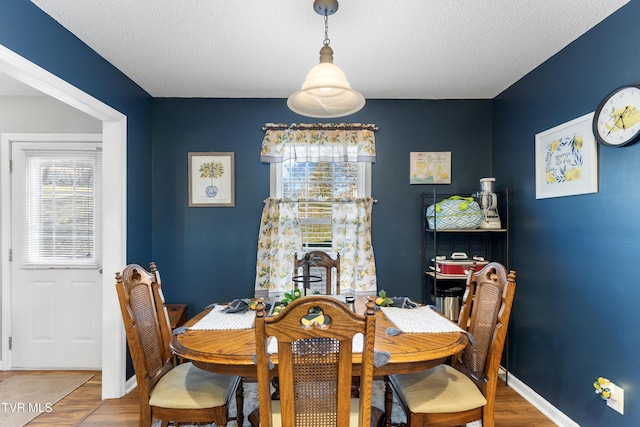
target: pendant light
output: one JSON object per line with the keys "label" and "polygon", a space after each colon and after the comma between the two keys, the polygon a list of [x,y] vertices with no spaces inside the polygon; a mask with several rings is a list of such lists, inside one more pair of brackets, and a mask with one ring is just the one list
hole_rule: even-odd
{"label": "pendant light", "polygon": [[320,63],[312,68],[308,74],[300,90],[292,94],[287,101],[288,107],[294,112],[307,117],[324,118],[342,117],[352,114],[362,109],[365,104],[365,98],[359,92],[352,90],[350,85],[341,69],[333,63],[333,50],[329,45],[330,41],[328,37],[328,16],[336,12],[338,8],[338,0],[315,0],[313,7],[317,13],[324,16],[325,28],[325,37],[320,53]]}

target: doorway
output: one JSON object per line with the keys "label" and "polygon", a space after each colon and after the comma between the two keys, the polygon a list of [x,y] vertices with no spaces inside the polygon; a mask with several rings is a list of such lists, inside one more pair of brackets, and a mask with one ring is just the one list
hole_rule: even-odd
{"label": "doorway", "polygon": [[[101,291],[102,295],[102,399],[121,397],[125,393],[126,347],[124,331],[112,274],[122,269],[126,262],[126,165],[127,127],[126,116],[10,50],[0,44],[0,72],[29,85],[85,113],[102,121],[103,153],[103,168],[110,171],[110,178],[104,181],[102,213],[103,220],[102,234],[110,238],[102,240],[103,270],[107,273],[102,275]],[[11,319],[7,317],[5,306],[10,300],[10,289],[6,286],[2,286],[2,363],[8,362],[10,367],[10,355],[8,339],[11,329]],[[0,188],[3,208],[9,203],[10,187],[7,179],[3,179]],[[7,238],[8,233],[2,232],[2,260],[8,260],[11,241]],[[0,143],[0,160],[9,158],[8,151],[8,141],[3,133]],[[10,216],[3,211],[1,222],[2,230],[11,230]],[[1,275],[3,285],[10,282],[10,272],[3,264]]]}
{"label": "doorway", "polygon": [[10,338],[11,369],[101,369],[101,221],[102,187],[101,134],[18,134],[10,137],[11,162],[2,162],[2,169],[10,167],[10,172],[3,170],[1,175],[11,180],[11,258],[10,262],[11,282],[3,285],[10,287],[12,300],[9,305],[12,329]]}

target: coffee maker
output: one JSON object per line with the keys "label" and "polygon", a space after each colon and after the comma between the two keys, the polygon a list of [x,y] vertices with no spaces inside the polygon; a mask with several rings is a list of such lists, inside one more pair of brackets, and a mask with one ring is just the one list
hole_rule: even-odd
{"label": "coffee maker", "polygon": [[495,178],[482,178],[480,181],[480,191],[476,192],[474,196],[481,209],[482,217],[481,223],[479,227],[481,229],[501,229],[501,222],[497,208],[497,196],[494,191]]}

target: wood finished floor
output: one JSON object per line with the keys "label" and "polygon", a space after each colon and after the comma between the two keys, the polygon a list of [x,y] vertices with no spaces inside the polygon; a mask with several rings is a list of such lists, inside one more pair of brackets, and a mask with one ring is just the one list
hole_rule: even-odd
{"label": "wood finished floor", "polygon": [[[26,426],[55,426],[60,427],[71,426],[94,427],[138,427],[138,410],[137,389],[122,398],[116,399],[101,400],[101,371],[81,371],[95,374],[90,380],[53,406],[53,411],[49,413],[42,413]],[[496,427],[552,427],[556,425],[504,383],[500,382],[497,391],[495,414]],[[64,371],[0,371],[0,382],[15,375],[33,375],[60,374]],[[76,373],[79,371],[66,371],[70,373]]]}

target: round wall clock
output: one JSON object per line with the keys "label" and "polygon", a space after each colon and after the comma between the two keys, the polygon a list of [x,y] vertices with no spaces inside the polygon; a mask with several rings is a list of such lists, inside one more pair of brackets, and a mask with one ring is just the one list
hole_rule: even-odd
{"label": "round wall clock", "polygon": [[640,85],[630,84],[618,88],[609,93],[600,103],[595,111],[592,125],[594,134],[598,141],[603,144],[617,147],[627,145],[636,142],[640,139]]}

